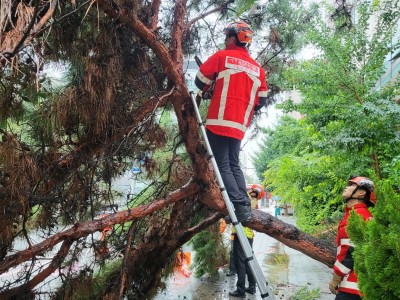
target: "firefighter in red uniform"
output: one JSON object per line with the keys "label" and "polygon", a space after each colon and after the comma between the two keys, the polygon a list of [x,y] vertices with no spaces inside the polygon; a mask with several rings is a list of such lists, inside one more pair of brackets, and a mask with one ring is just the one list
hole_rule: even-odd
{"label": "firefighter in red uniform", "polygon": [[343,192],[343,198],[346,202],[345,213],[344,217],[339,224],[336,241],[337,245],[337,255],[333,270],[333,277],[329,285],[329,288],[332,293],[336,295],[335,300],[360,300],[362,295],[359,289],[356,275],[354,272],[354,261],[352,255],[354,247],[346,231],[347,222],[350,215],[350,211],[354,210],[359,215],[366,221],[373,219],[368,207],[376,205],[376,199],[374,191],[374,184],[369,178],[357,176],[351,176],[348,182],[348,185]]}
{"label": "firefighter in red uniform", "polygon": [[247,48],[251,42],[253,33],[246,22],[235,22],[228,25],[224,30],[226,48],[217,52],[201,65],[195,80],[196,86],[203,92],[212,90],[212,96],[206,119],[207,136],[229,197],[234,206],[238,222],[248,221],[251,217],[251,208],[244,177],[239,164],[239,153],[242,139],[251,121],[254,110],[258,110],[266,104],[267,89],[265,73],[261,66],[250,57]]}

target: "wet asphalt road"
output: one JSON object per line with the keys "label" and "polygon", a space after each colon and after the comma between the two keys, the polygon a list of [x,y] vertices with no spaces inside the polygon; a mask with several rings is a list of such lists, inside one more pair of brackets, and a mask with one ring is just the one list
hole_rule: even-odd
{"label": "wet asphalt road", "polygon": [[[256,258],[261,267],[263,273],[273,292],[275,300],[289,300],[300,288],[307,287],[308,290],[320,289],[320,297],[314,300],[332,300],[336,297],[329,292],[328,285],[331,278],[331,269],[319,262],[312,259],[298,251],[288,247],[276,240],[264,234],[256,232],[253,245],[253,250]],[[159,291],[159,293],[152,300],[210,300],[241,299],[229,296],[229,291],[236,289],[236,276],[229,277],[225,276],[228,270],[224,267],[219,269],[217,274],[210,276],[204,276],[200,278],[195,278],[193,274],[189,277],[185,277],[182,273],[177,272],[170,277],[165,283],[165,289]],[[292,216],[280,216],[281,220],[293,225],[295,224],[295,218]],[[260,293],[257,289],[256,295],[246,294],[246,299],[253,300],[262,300]],[[264,208],[263,210],[272,214],[272,209]]]}

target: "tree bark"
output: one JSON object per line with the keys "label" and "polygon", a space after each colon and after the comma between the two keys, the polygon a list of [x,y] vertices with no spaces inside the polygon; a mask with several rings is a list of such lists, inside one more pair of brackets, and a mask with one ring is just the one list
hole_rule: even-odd
{"label": "tree bark", "polygon": [[268,214],[258,210],[253,210],[253,214],[254,218],[249,222],[243,224],[259,232],[263,232],[276,239],[289,247],[299,251],[312,258],[323,263],[329,267],[333,267],[336,256],[336,250],[333,246],[329,245],[314,237],[303,232],[296,227],[290,224],[288,224]]}

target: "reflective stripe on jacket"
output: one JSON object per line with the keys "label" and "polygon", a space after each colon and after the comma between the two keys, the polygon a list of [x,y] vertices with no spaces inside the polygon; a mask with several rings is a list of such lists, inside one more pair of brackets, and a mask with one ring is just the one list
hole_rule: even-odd
{"label": "reflective stripe on jacket", "polygon": [[354,261],[352,255],[353,250],[354,252],[354,246],[351,241],[346,231],[346,227],[348,223],[348,219],[350,215],[350,212],[353,208],[357,214],[363,217],[365,221],[371,220],[372,216],[367,207],[364,203],[354,205],[352,208],[345,207],[345,215],[341,222],[339,223],[338,227],[338,231],[336,240],[337,246],[337,254],[335,263],[333,269],[335,273],[343,278],[337,290],[347,293],[363,296],[359,290],[357,277],[354,271]]}
{"label": "reflective stripe on jacket", "polygon": [[213,96],[210,102],[206,119],[206,128],[215,134],[235,138],[241,140],[243,139],[245,132],[251,121],[255,106],[260,103],[261,97],[264,103],[267,94],[267,87],[265,73],[258,63],[252,59],[245,48],[232,45],[225,50],[218,51],[202,64],[196,78],[195,83],[202,91],[206,91],[214,84]]}

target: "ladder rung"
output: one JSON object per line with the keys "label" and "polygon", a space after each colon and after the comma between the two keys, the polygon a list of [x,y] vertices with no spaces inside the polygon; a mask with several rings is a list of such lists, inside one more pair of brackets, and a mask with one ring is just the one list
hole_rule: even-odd
{"label": "ladder rung", "polygon": [[269,294],[267,291],[265,294],[261,294],[261,297],[264,298],[268,297],[269,295]]}
{"label": "ladder rung", "polygon": [[248,262],[254,259],[254,258],[252,255],[251,257],[245,258],[245,262]]}

